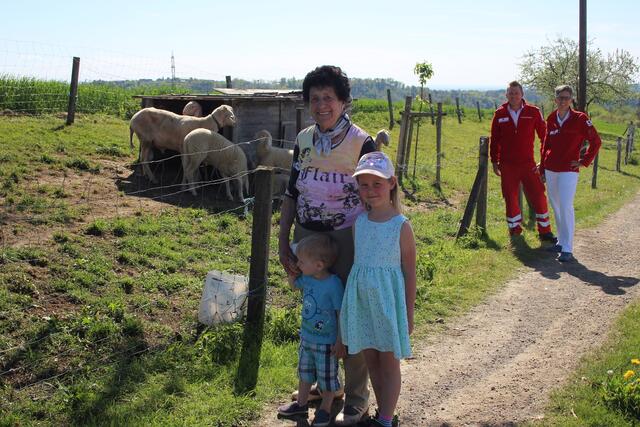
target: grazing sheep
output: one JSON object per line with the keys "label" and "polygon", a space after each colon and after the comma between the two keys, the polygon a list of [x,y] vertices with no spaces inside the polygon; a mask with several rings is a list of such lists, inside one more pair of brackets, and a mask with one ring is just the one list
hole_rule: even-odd
{"label": "grazing sheep", "polygon": [[267,166],[282,169],[288,173],[291,167],[293,158],[293,150],[277,147],[273,147],[271,134],[266,130],[261,130],[255,134],[254,138],[257,142],[256,152],[258,165]]}
{"label": "grazing sheep", "polygon": [[183,109],[182,114],[183,115],[191,116],[196,117],[202,117],[202,108],[200,104],[196,101],[191,101],[187,103]]}
{"label": "grazing sheep", "polygon": [[389,146],[390,140],[390,134],[386,129],[385,131],[384,129],[377,132],[376,137],[374,141],[374,143],[376,147],[376,151],[382,151],[382,145]]}
{"label": "grazing sheep", "polygon": [[140,161],[142,165],[143,175],[148,177],[151,182],[158,183],[151,170],[148,163],[153,157],[153,147],[163,152],[168,149],[182,153],[184,139],[188,133],[197,128],[204,128],[216,132],[224,126],[235,126],[236,119],[232,108],[227,105],[221,105],[209,115],[203,118],[179,115],[172,112],[151,107],[143,109],[133,116],[130,123],[130,145],[133,150],[133,134],[136,134],[140,142]]}
{"label": "grazing sheep", "polygon": [[[196,181],[199,174],[199,167],[203,162],[217,169],[222,178],[229,178],[233,179],[238,201],[244,202],[243,189],[248,193],[247,162],[244,152],[239,146],[229,141],[222,135],[207,129],[201,129],[192,130],[184,139],[182,162],[183,170],[183,179],[182,184],[189,187],[193,195],[197,195],[195,188],[191,183]],[[225,184],[227,197],[232,201],[229,180],[225,180]]]}

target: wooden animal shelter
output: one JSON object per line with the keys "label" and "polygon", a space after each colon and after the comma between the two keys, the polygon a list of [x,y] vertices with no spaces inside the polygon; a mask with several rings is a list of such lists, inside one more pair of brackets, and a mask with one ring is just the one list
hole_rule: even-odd
{"label": "wooden animal shelter", "polygon": [[[265,129],[272,134],[274,146],[292,148],[297,134],[301,129],[310,125],[313,121],[303,103],[301,90],[249,89],[215,88],[216,94],[188,95],[139,95],[134,98],[140,98],[142,108],[153,107],[167,110],[180,114],[187,103],[191,101],[197,101],[202,106],[203,116],[211,113],[214,109],[223,104],[229,105],[233,108],[237,121],[236,126],[232,128],[225,127],[222,132],[231,142],[238,143],[252,141],[257,131]],[[255,154],[248,152],[248,160],[255,165]]]}

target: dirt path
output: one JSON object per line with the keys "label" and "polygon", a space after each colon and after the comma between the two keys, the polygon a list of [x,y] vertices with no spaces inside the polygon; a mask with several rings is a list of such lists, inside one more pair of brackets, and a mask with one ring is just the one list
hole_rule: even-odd
{"label": "dirt path", "polygon": [[[414,345],[414,358],[402,363],[403,384],[398,410],[402,426],[430,426],[509,425],[542,417],[550,391],[563,383],[586,352],[602,344],[615,317],[629,302],[640,297],[640,193],[631,202],[595,229],[577,231],[574,253],[579,262],[564,265],[545,255],[526,265],[519,277],[507,283],[504,289],[464,316],[451,321],[442,332]],[[271,418],[264,416],[258,425],[278,425],[271,407]]]}

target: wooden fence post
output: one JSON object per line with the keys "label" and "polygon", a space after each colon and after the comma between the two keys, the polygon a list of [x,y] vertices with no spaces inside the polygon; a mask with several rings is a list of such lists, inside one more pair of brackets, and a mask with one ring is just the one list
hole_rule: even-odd
{"label": "wooden fence post", "polygon": [[484,235],[486,232],[487,196],[488,190],[488,146],[489,138],[485,136],[486,137],[480,137],[479,142],[479,170],[484,170],[484,175],[480,186],[477,203],[476,214],[476,224]]}
{"label": "wooden fence post", "polygon": [[437,105],[436,131],[436,180],[435,184],[437,189],[441,191],[441,153],[442,149],[441,145],[442,137],[441,139],[442,131],[441,133],[442,123],[442,102],[438,102]]}
{"label": "wooden fence post", "polygon": [[462,122],[462,115],[459,104],[459,98],[457,97],[455,98],[456,104],[456,112],[458,119],[459,124],[463,123]]}
{"label": "wooden fence post", "polygon": [[272,184],[273,168],[257,168],[255,178],[255,205],[253,211],[251,258],[249,277],[249,291],[247,299],[247,314],[244,327],[242,349],[235,381],[235,394],[244,394],[254,389],[257,383],[261,349],[263,337],[265,310],[266,288],[268,281],[268,267],[272,209]]}
{"label": "wooden fence post", "polygon": [[487,174],[488,161],[480,164],[480,165],[475,178],[463,216],[456,238],[458,238],[466,234],[468,231],[478,199],[481,188]]}
{"label": "wooden fence post", "polygon": [[431,112],[431,124],[434,125],[435,123],[435,117],[433,108],[432,97],[431,93],[428,94],[428,95],[430,114]]}
{"label": "wooden fence post", "polygon": [[402,183],[402,178],[406,171],[406,164],[404,159],[404,155],[406,147],[406,138],[409,128],[411,107],[412,103],[412,97],[408,95],[405,99],[405,107],[402,116],[400,132],[398,145],[396,159],[396,173],[401,185]]}
{"label": "wooden fence post", "polygon": [[[403,156],[403,161],[406,166],[404,173],[405,177],[408,177],[408,171],[410,163],[410,159],[412,140],[414,124],[415,119],[411,117],[410,113],[408,122],[409,124],[409,129],[406,138],[405,148],[405,152]],[[417,140],[416,143],[417,145]]]}
{"label": "wooden fence post", "polygon": [[66,121],[66,125],[70,125],[74,122],[77,102],[77,98],[78,82],[79,75],[80,57],[73,57],[72,73],[70,87],[70,91],[69,95],[67,116]]}
{"label": "wooden fence post", "polygon": [[394,125],[393,108],[392,100],[391,95],[391,90],[387,88],[387,95],[389,114],[389,130],[392,130]]}
{"label": "wooden fence post", "polygon": [[226,84],[226,88],[232,88],[232,81],[231,76],[227,75],[226,77],[225,75]]}
{"label": "wooden fence post", "polygon": [[617,140],[617,148],[616,167],[616,171],[619,172],[621,171],[621,161],[622,141],[622,137],[618,137]]}
{"label": "wooden fence post", "polygon": [[546,121],[544,106],[544,104],[541,104],[541,108],[540,106],[542,116],[544,121],[545,119]]}
{"label": "wooden fence post", "polygon": [[297,106],[296,109],[296,135],[302,130],[303,122],[303,115],[304,107],[302,106]]}
{"label": "wooden fence post", "polygon": [[482,116],[481,112],[480,105],[479,101],[476,101],[478,117],[480,122],[482,120]]}
{"label": "wooden fence post", "polygon": [[594,189],[597,187],[597,182],[598,166],[599,154],[597,154],[593,162],[593,171],[591,187]]}

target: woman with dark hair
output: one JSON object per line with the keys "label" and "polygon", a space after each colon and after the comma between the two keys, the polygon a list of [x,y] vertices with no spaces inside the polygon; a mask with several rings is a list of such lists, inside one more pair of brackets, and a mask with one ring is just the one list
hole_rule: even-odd
{"label": "woman with dark hair", "polygon": [[[279,259],[289,276],[300,274],[291,245],[291,230],[293,226],[293,244],[308,235],[315,233],[327,233],[338,243],[340,250],[338,258],[331,270],[345,283],[353,263],[353,243],[352,226],[357,216],[364,210],[357,191],[357,183],[352,176],[361,156],[375,150],[374,141],[367,133],[351,122],[345,110],[351,101],[349,79],[339,67],[326,65],[317,68],[307,74],[303,83],[303,97],[315,124],[301,131],[297,136],[288,188],[281,209],[279,241]],[[334,421],[335,425],[342,426],[355,425],[367,413],[369,396],[367,368],[362,354],[348,355],[339,341],[334,348],[338,357],[344,357],[345,381],[345,405]],[[317,389],[312,389],[310,399],[319,398],[320,394]],[[307,403],[306,397],[300,396],[302,403]],[[279,412],[283,415],[296,415],[287,413]]]}
{"label": "woman with dark hair", "polygon": [[[579,169],[589,166],[597,154],[601,145],[601,139],[587,114],[572,109],[573,91],[569,85],[562,85],[555,88],[555,102],[558,108],[549,114],[547,121],[547,135],[542,146],[540,167],[541,173],[546,179],[548,197],[553,208],[557,226],[558,243],[549,250],[559,252],[558,261],[563,262],[575,261],[573,254],[573,240],[575,227],[574,202],[577,186]],[[588,148],[581,158],[581,151],[584,141],[588,141]]]}

